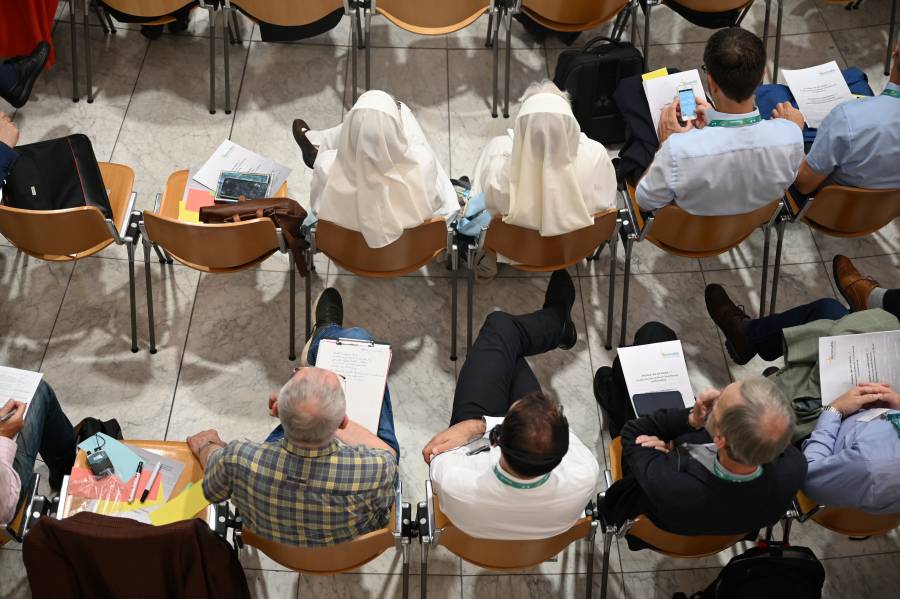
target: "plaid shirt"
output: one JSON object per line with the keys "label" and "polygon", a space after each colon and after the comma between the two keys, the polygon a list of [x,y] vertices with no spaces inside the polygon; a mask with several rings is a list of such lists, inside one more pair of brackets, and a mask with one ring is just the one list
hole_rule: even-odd
{"label": "plaid shirt", "polygon": [[362,534],[386,527],[390,518],[390,511],[394,498],[397,463],[393,455],[384,450],[347,446],[335,439],[325,447],[313,449],[299,447],[285,439],[279,442],[259,443],[232,441],[224,449],[214,451],[209,458],[202,483],[204,495],[213,503],[230,499],[239,510],[247,527],[259,536],[284,544],[306,546],[330,545],[348,541]]}

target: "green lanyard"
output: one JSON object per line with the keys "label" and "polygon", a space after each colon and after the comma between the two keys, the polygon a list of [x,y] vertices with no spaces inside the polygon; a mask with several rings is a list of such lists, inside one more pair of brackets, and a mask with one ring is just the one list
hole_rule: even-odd
{"label": "green lanyard", "polygon": [[518,489],[531,489],[536,488],[546,483],[550,476],[549,472],[535,482],[527,483],[518,482],[511,479],[502,473],[497,465],[495,465],[493,470],[495,475],[500,482],[508,486]]}
{"label": "green lanyard", "polygon": [[895,90],[891,89],[887,89],[883,90],[882,95],[885,95],[890,96],[896,98],[900,98],[900,91]]}
{"label": "green lanyard", "polygon": [[900,438],[900,414],[896,413],[890,414],[883,414],[882,418],[890,422],[895,428],[898,434],[898,438]]}
{"label": "green lanyard", "polygon": [[758,467],[756,471],[753,474],[739,477],[732,474],[727,471],[722,467],[717,459],[715,459],[713,467],[714,467],[714,474],[721,479],[731,482],[749,482],[759,477],[763,471],[762,467]]}
{"label": "green lanyard", "polygon": [[734,128],[752,125],[759,123],[762,119],[761,115],[757,115],[738,119],[723,119],[710,121],[707,126],[714,127],[719,127]]}

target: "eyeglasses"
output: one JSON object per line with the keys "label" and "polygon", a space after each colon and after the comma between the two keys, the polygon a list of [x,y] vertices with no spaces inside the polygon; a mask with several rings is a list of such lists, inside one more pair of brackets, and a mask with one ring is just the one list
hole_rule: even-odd
{"label": "eyeglasses", "polygon": [[704,64],[701,65],[701,70],[704,72],[708,72],[708,69],[706,65]]}

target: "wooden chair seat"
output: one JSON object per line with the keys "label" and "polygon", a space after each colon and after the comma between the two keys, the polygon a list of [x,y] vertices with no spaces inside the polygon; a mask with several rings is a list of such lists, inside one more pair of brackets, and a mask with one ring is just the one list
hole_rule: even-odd
{"label": "wooden chair seat", "polygon": [[136,17],[147,18],[159,17],[156,21],[143,23],[140,25],[152,25],[169,23],[175,21],[170,15],[190,4],[194,0],[102,0],[102,4],[118,12]]}
{"label": "wooden chair seat", "polygon": [[[803,219],[810,227],[827,235],[838,237],[858,237],[871,234],[887,225],[900,214],[900,189],[891,189],[885,190],[856,188],[839,185],[827,185],[818,191],[812,200],[812,204],[804,214]],[[795,215],[800,212],[799,204],[789,191],[786,195],[791,211]]]}
{"label": "wooden chair seat", "polygon": [[[722,13],[737,10],[742,10],[750,6],[754,0],[676,0],[679,5],[684,8],[692,11],[706,13]],[[670,0],[663,0],[663,3],[668,4]]]}
{"label": "wooden chair seat", "polygon": [[555,31],[566,32],[577,32],[590,30],[612,19],[628,6],[628,0],[569,0],[562,2],[555,0],[523,0],[521,8],[528,16],[541,25]]}
{"label": "wooden chair seat", "polygon": [[342,0],[305,0],[301,1],[283,0],[231,0],[230,4],[255,21],[273,25],[291,27],[302,26],[316,23],[337,10],[342,10],[344,6]]}
{"label": "wooden chair seat", "polygon": [[[854,537],[875,536],[885,534],[900,526],[900,514],[890,514],[884,515],[872,514],[851,508],[825,506],[819,509],[810,519],[827,529],[845,536]],[[807,513],[816,507],[816,503],[801,491],[797,495],[797,501],[802,513]]]}
{"label": "wooden chair seat", "polygon": [[490,0],[454,0],[450,2],[443,0],[378,0],[375,4],[376,11],[400,28],[421,35],[443,35],[460,30],[470,25],[489,10]]}

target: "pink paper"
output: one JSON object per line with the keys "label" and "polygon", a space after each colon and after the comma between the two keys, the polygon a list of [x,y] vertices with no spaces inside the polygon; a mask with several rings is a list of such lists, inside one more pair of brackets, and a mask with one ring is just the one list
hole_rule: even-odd
{"label": "pink paper", "polygon": [[201,189],[189,189],[185,205],[186,209],[190,211],[197,212],[203,207],[215,205],[214,197],[209,191]]}
{"label": "pink paper", "polygon": [[[85,498],[127,502],[135,476],[122,484],[116,476],[111,475],[100,478],[95,477],[89,468],[74,467],[71,472],[67,491],[71,495]],[[143,469],[134,500],[139,501],[141,493],[146,486],[152,473],[152,467]],[[158,476],[148,496],[148,500],[155,500],[159,493],[162,476]]]}

